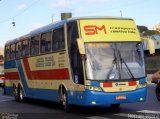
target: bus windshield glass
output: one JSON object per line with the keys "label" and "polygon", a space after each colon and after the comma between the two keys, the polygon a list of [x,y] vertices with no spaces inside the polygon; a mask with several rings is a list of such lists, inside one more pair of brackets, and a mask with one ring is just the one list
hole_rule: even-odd
{"label": "bus windshield glass", "polygon": [[140,78],[145,77],[145,72],[144,57],[142,45],[140,42],[122,42],[120,43],[87,43],[85,44],[86,54],[86,61],[85,65],[86,67],[87,79],[92,80],[129,80],[136,79]]}

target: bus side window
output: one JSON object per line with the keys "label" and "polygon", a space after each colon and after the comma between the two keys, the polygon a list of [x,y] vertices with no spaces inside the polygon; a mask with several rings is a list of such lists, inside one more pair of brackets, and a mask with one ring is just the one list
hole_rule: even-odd
{"label": "bus side window", "polygon": [[16,43],[16,59],[19,59],[21,56],[21,42],[17,42],[19,43]]}
{"label": "bus side window", "polygon": [[64,27],[63,27],[53,30],[53,40],[52,38],[53,42],[53,44],[52,47],[53,45],[52,50],[54,51],[59,50],[63,50],[65,48],[64,37]]}
{"label": "bus side window", "polygon": [[25,39],[27,40],[23,40],[22,43],[22,57],[30,56],[29,55],[29,39]]}
{"label": "bus side window", "polygon": [[38,34],[37,36],[31,37],[30,46],[30,52],[32,56],[35,55],[39,55],[39,44],[40,36]]}
{"label": "bus side window", "polygon": [[10,60],[10,46],[6,46],[5,49],[5,60]]}
{"label": "bus side window", "polygon": [[77,22],[71,22],[73,23],[68,23],[67,26],[67,34],[68,44],[68,48],[70,59],[72,71],[74,82],[80,84],[84,84],[84,77],[82,63],[81,54],[80,56],[77,44],[76,39],[79,37],[78,32]]}
{"label": "bus side window", "polygon": [[10,54],[10,58],[11,60],[15,59],[15,44],[13,44],[11,45]]}
{"label": "bus side window", "polygon": [[41,40],[41,53],[46,53],[51,51],[51,31],[48,32],[43,34],[42,33]]}

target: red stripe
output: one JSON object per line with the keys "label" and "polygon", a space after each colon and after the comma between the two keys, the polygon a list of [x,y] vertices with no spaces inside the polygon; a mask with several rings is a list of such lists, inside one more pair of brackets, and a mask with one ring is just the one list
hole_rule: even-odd
{"label": "red stripe", "polygon": [[5,80],[5,77],[4,76],[0,76],[1,81],[2,80]]}
{"label": "red stripe", "polygon": [[28,59],[26,58],[24,58],[23,61],[24,66],[28,79],[32,79],[30,68],[28,61]]}
{"label": "red stripe", "polygon": [[52,80],[64,80],[69,79],[69,73],[67,68],[63,69],[57,69],[45,70],[41,70],[31,71],[29,65],[28,59],[26,58],[24,59],[23,60],[23,61],[26,73],[29,80],[45,80],[43,79]]}
{"label": "red stripe", "polygon": [[9,73],[5,73],[5,80],[20,80],[20,78],[18,72],[7,72]]}
{"label": "red stripe", "polygon": [[48,80],[57,79],[63,79],[63,80],[65,79],[69,79],[68,70],[66,69],[54,69],[52,70],[46,70],[32,71],[32,79],[31,77],[32,81],[34,79],[41,79],[39,80],[44,79],[50,79]]}

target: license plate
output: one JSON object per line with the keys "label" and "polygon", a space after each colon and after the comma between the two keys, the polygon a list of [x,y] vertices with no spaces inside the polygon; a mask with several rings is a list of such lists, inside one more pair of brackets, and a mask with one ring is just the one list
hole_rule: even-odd
{"label": "license plate", "polygon": [[120,95],[122,96],[116,96],[116,100],[126,100],[126,96],[124,95]]}

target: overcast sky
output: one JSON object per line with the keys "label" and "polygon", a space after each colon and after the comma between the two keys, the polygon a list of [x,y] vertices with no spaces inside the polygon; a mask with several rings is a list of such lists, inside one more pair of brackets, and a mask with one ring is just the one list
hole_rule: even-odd
{"label": "overcast sky", "polygon": [[[1,0],[0,3],[0,46],[3,47],[6,41],[24,35],[28,33],[32,30],[37,28],[51,23],[52,21],[52,15],[54,21],[60,20],[60,13],[63,12],[71,12],[73,13],[73,17],[86,16],[121,16],[126,17],[133,18],[135,21],[137,25],[144,25],[148,27],[149,29],[153,29],[153,25],[160,23],[160,0]],[[13,27],[12,24],[13,20],[15,22],[16,26]]]}

